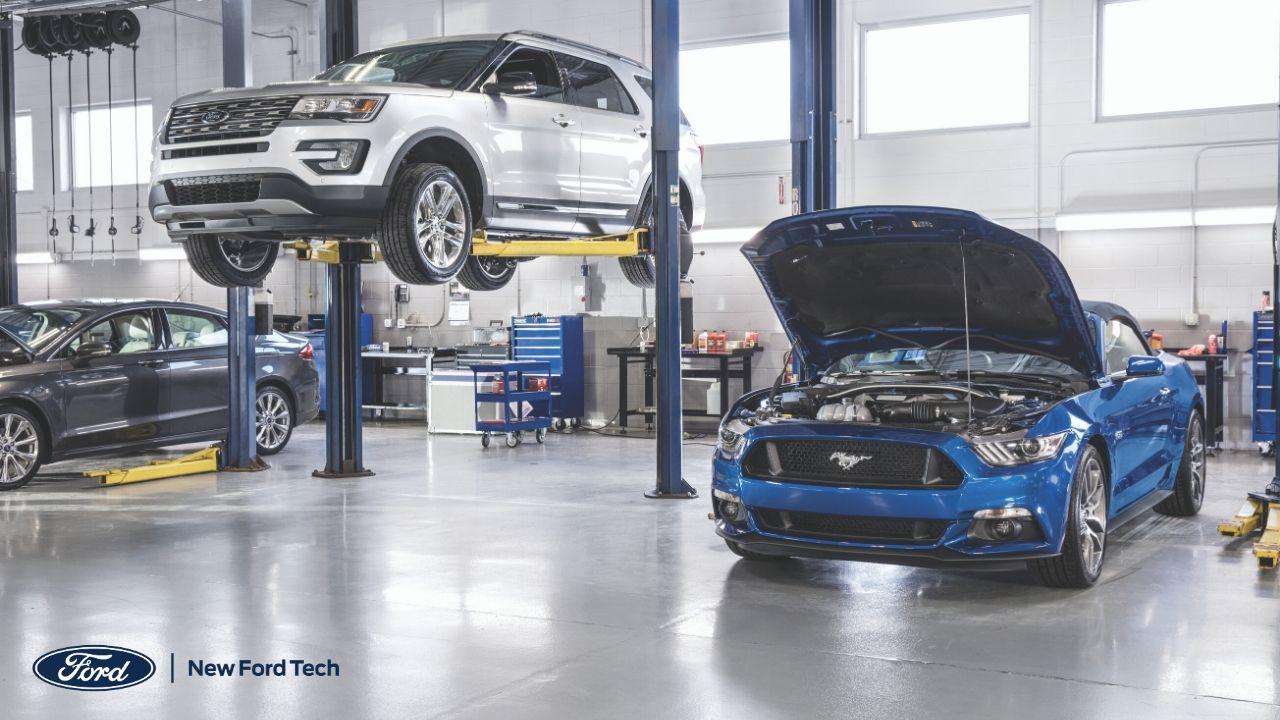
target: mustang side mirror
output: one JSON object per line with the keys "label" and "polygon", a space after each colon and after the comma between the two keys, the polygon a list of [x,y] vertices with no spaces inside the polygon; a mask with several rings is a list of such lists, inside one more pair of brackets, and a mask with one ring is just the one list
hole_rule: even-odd
{"label": "mustang side mirror", "polygon": [[1111,379],[1115,381],[1121,381],[1132,378],[1158,376],[1164,373],[1165,368],[1164,364],[1159,358],[1145,355],[1135,355],[1128,358],[1126,369],[1111,374]]}
{"label": "mustang side mirror", "polygon": [[528,96],[537,93],[538,85],[532,71],[513,71],[501,74],[496,82],[490,82],[483,87],[483,91],[487,94],[496,95],[521,96]]}
{"label": "mustang side mirror", "polygon": [[74,353],[73,358],[76,362],[82,363],[92,359],[107,357],[112,354],[112,349],[109,343],[105,342],[83,342],[77,348]]}

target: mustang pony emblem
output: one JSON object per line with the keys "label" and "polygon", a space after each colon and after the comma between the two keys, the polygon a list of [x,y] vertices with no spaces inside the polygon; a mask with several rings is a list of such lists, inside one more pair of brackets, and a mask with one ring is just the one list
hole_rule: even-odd
{"label": "mustang pony emblem", "polygon": [[829,460],[836,462],[841,470],[850,470],[856,465],[866,460],[872,459],[870,455],[859,455],[837,451],[830,455]]}

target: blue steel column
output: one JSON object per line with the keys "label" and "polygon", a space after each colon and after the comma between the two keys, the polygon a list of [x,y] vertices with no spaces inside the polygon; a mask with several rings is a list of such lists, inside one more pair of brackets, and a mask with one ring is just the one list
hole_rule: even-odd
{"label": "blue steel column", "polygon": [[678,72],[679,50],[679,0],[652,0],[653,114],[652,150],[654,224],[651,245],[656,255],[657,385],[657,475],[655,488],[645,495],[651,498],[693,498],[698,494],[682,477],[682,420],[679,280],[680,262],[678,218],[679,206],[678,155],[680,138]]}
{"label": "blue steel column", "polygon": [[17,247],[15,137],[16,113],[14,85],[14,33],[12,16],[0,17],[0,305],[8,305],[17,303],[17,280],[16,257]]}
{"label": "blue steel column", "polygon": [[326,467],[312,474],[321,477],[346,477],[372,475],[362,464],[362,397],[359,336],[360,290],[360,260],[363,249],[357,242],[338,243],[339,262],[327,265],[326,366]]}
{"label": "blue steel column", "polygon": [[790,0],[791,100],[792,182],[792,214],[834,208],[836,201],[836,0]]}
{"label": "blue steel column", "polygon": [[[256,362],[251,289],[246,287],[227,288],[227,306],[229,326],[228,359],[228,432],[223,461],[224,468],[230,470],[247,470],[260,469],[266,466],[258,457],[255,433],[256,389]],[[222,32],[223,84],[227,87],[245,87],[251,84],[251,0],[222,0]]]}

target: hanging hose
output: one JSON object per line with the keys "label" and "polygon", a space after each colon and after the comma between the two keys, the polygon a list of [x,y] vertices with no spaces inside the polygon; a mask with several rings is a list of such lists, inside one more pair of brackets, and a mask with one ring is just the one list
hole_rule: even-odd
{"label": "hanging hose", "polygon": [[133,158],[135,173],[134,179],[135,195],[135,223],[130,232],[138,237],[138,243],[140,249],[140,237],[143,226],[140,211],[141,207],[140,188],[141,178],[139,160],[140,153],[139,148],[140,142],[138,132],[138,93],[137,70],[137,55],[138,47],[136,43],[129,46],[132,52],[132,90],[134,147]]}
{"label": "hanging hose", "polygon": [[91,262],[95,259],[96,249],[94,238],[96,234],[96,219],[94,215],[94,190],[95,182],[92,147],[93,137],[93,113],[91,89],[91,65],[90,56],[93,51],[84,50],[86,65],[86,138],[88,157],[89,223],[85,231],[86,237],[90,238],[90,258]]}
{"label": "hanging hose", "polygon": [[114,113],[112,81],[112,58],[114,50],[108,46],[104,51],[107,57],[108,137],[110,196],[110,215],[109,226],[107,231],[110,238],[112,265],[116,263],[116,248],[115,237],[118,231],[115,224],[115,182],[114,159],[115,152]]}
{"label": "hanging hose", "polygon": [[74,53],[69,51],[66,56],[67,60],[67,72],[68,82],[67,103],[68,135],[67,139],[68,151],[68,164],[70,179],[69,187],[70,195],[70,213],[67,219],[68,230],[71,235],[71,245],[70,254],[73,261],[76,250],[75,246],[76,234],[80,232],[80,228],[76,223],[75,211],[76,207],[76,186],[77,174],[75,165],[74,138],[74,116],[72,111],[73,103],[72,90],[73,70],[72,66]]}
{"label": "hanging hose", "polygon": [[50,239],[50,253],[56,253],[56,238],[59,234],[57,223],[57,188],[56,155],[55,149],[57,145],[54,118],[55,111],[53,93],[54,87],[53,74],[54,76],[53,60],[54,56],[51,53],[48,57],[49,109],[50,169],[51,199],[50,224],[47,233]]}

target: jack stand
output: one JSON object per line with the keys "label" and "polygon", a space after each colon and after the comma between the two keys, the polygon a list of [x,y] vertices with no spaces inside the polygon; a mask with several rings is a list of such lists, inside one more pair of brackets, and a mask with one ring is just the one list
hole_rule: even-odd
{"label": "jack stand", "polygon": [[312,472],[315,477],[336,478],[368,476],[374,474],[362,466],[362,396],[360,366],[359,327],[360,297],[360,265],[370,257],[371,249],[364,243],[344,242],[335,244],[335,257],[327,263],[326,370],[326,467]]}
{"label": "jack stand", "polygon": [[120,485],[195,474],[214,472],[218,471],[219,447],[216,445],[172,460],[156,460],[146,465],[130,468],[117,468],[83,472],[84,477],[98,477],[100,485]]}
{"label": "jack stand", "polygon": [[1261,528],[1263,533],[1254,546],[1253,551],[1260,569],[1267,570],[1276,569],[1280,563],[1280,496],[1260,493],[1250,493],[1246,503],[1233,518],[1218,525],[1218,531],[1222,536],[1238,538],[1246,537]]}

